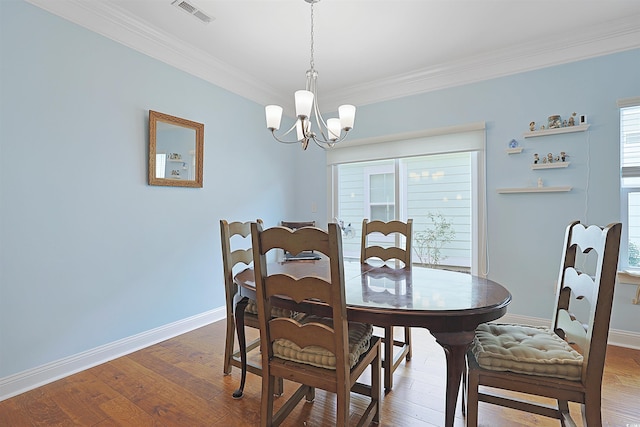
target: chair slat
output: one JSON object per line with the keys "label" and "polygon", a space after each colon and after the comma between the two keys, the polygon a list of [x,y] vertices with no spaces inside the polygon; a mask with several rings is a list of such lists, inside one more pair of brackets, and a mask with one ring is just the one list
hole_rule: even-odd
{"label": "chair slat", "polygon": [[274,318],[269,323],[271,341],[278,339],[286,339],[294,343],[302,349],[311,346],[316,346],[321,347],[335,354],[336,353],[335,340],[335,333],[333,329],[326,325],[321,323],[310,323],[302,324],[292,319],[284,318]]}
{"label": "chair slat", "polygon": [[298,303],[306,299],[316,299],[325,302],[331,302],[332,294],[332,285],[324,280],[316,277],[309,277],[295,278],[286,274],[277,274],[269,276],[265,279],[265,295],[269,297],[277,295],[289,297]]}

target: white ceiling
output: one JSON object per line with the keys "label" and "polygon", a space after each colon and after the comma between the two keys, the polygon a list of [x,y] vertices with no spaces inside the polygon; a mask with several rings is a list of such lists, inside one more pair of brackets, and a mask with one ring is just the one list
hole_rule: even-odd
{"label": "white ceiling", "polygon": [[[321,108],[329,111],[344,102],[360,105],[472,82],[640,47],[640,0],[322,0],[315,5],[315,67],[319,73],[318,86]],[[303,88],[310,58],[310,4],[303,0],[185,0],[215,19],[207,25],[172,4],[171,0],[26,0],[33,4],[261,104],[277,103],[292,108],[294,91]]]}

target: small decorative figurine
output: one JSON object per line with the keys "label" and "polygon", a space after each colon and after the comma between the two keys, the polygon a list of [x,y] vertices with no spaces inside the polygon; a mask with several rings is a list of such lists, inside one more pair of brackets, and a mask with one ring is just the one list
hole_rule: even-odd
{"label": "small decorative figurine", "polygon": [[562,162],[565,162],[566,158],[566,153],[563,151],[561,151],[560,154],[560,158]]}
{"label": "small decorative figurine", "polygon": [[575,124],[575,118],[577,114],[575,111],[571,116],[568,121],[568,126],[574,126]]}
{"label": "small decorative figurine", "polygon": [[535,131],[535,121],[531,121],[529,125],[530,132],[531,131]]}
{"label": "small decorative figurine", "polygon": [[538,153],[535,153],[534,156],[534,164],[538,164],[540,159],[539,160],[539,156]]}
{"label": "small decorative figurine", "polygon": [[541,125],[540,130],[545,130],[545,126],[543,125]]}
{"label": "small decorative figurine", "polygon": [[547,158],[548,163],[552,163],[553,161],[553,155],[552,153],[548,153]]}
{"label": "small decorative figurine", "polygon": [[548,117],[548,127],[549,129],[560,128],[562,123],[560,115],[553,115]]}
{"label": "small decorative figurine", "polygon": [[514,139],[512,139],[509,144],[509,147],[512,148],[517,148],[518,146],[518,142]]}

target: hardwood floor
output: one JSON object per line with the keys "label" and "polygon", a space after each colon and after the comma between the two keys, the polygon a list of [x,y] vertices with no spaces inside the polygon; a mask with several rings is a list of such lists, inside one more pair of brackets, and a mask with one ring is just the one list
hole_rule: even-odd
{"label": "hardwood floor", "polygon": [[[0,402],[0,427],[40,426],[230,426],[253,426],[259,424],[260,378],[249,373],[244,397],[236,401],[230,396],[239,384],[239,370],[235,369],[229,377],[222,374],[222,360],[224,348],[224,322],[220,321],[17,396]],[[445,371],[444,353],[427,331],[413,328],[413,361],[401,365],[395,373],[393,390],[383,398],[380,426],[441,426],[443,422]],[[607,366],[603,383],[603,426],[640,427],[640,351],[610,346],[607,356]],[[318,389],[314,404],[301,403],[283,426],[330,426],[334,424],[334,396]],[[480,403],[479,417],[482,427],[535,426],[560,426],[556,421]],[[353,394],[352,411],[361,413],[364,400]],[[458,403],[456,426],[464,426],[464,420]],[[572,415],[579,419],[579,406],[571,404]],[[285,382],[285,393],[291,393],[295,385]]]}

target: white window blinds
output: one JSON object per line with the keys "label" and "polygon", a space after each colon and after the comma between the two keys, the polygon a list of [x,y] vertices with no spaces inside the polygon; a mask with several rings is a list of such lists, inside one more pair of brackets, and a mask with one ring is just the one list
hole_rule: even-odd
{"label": "white window blinds", "polygon": [[637,186],[640,182],[639,180],[633,178],[640,178],[640,98],[633,98],[624,100],[618,102],[620,109],[620,130],[621,152],[621,170],[624,186]]}

